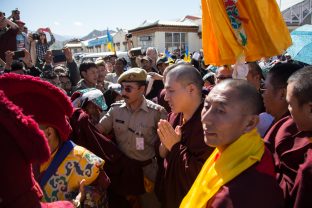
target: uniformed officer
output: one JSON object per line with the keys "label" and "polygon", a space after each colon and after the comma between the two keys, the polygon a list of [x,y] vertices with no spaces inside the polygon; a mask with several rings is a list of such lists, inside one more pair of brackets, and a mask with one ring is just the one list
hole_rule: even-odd
{"label": "uniformed officer", "polygon": [[[132,68],[120,75],[118,82],[121,86],[121,93],[124,100],[113,104],[110,109],[97,126],[98,130],[102,133],[108,134],[113,131],[118,146],[123,153],[130,158],[141,162],[145,181],[155,182],[157,170],[157,161],[154,159],[155,155],[154,143],[158,140],[157,131],[157,125],[160,119],[164,119],[168,116],[166,110],[161,106],[145,98],[147,72],[143,69],[137,68]],[[149,196],[145,197],[144,195],[140,196],[143,207],[156,207],[148,203],[155,203],[151,198],[157,198]]]}

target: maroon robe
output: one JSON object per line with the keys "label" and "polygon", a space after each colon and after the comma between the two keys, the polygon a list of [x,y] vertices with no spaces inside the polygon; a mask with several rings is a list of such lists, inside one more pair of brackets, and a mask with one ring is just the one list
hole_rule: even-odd
{"label": "maroon robe", "polygon": [[232,180],[220,188],[220,190],[209,200],[207,204],[207,208],[237,208],[235,207],[244,208],[282,208],[284,203],[282,191],[279,186],[275,178],[274,164],[273,162],[271,153],[266,149],[261,161],[255,164],[240,174]]}
{"label": "maroon robe", "polygon": [[312,147],[309,139],[311,136],[311,132],[300,132],[297,127],[290,115],[280,120],[270,129],[268,133],[265,137],[265,141],[271,141],[272,147],[271,145],[271,150],[273,154],[275,163],[275,167],[277,174],[277,180],[284,193],[285,203],[287,206],[292,207],[293,201],[291,200],[290,193],[292,191],[299,167],[305,160],[305,156],[308,150]]}
{"label": "maroon robe", "polygon": [[291,193],[291,198],[293,202],[294,200],[294,206],[292,207],[299,208],[310,208],[312,204],[312,196],[311,198],[312,188],[312,149],[308,149],[306,160],[304,164],[300,165],[295,182],[294,187]]}
{"label": "maroon robe", "polygon": [[181,141],[174,145],[166,157],[163,162],[163,166],[159,167],[159,172],[156,184],[156,192],[164,208],[177,208],[191,187],[202,167],[206,160],[214,150],[205,144],[201,120],[201,111],[203,107],[203,103],[202,103],[191,118],[183,125],[183,117],[182,113],[169,115],[169,121],[174,129],[177,125],[181,126],[182,137]]}
{"label": "maroon robe", "polygon": [[[105,160],[104,170],[105,170],[111,181],[109,191],[113,191],[115,195],[116,194],[122,196],[133,194],[133,195],[137,195],[145,193],[144,183],[143,178],[143,172],[141,164],[137,161],[129,158],[122,153],[114,142],[103,135],[99,132],[96,128],[89,120],[89,115],[82,110],[83,109],[77,108],[74,112],[70,120],[71,125],[73,130],[71,137],[72,141],[79,145],[84,147]],[[113,207],[119,207],[117,204]]]}
{"label": "maroon robe", "polygon": [[73,130],[70,139],[76,144],[84,147],[93,153],[105,160],[105,162],[110,162],[114,163],[116,161],[120,158],[122,154],[119,150],[117,146],[109,139],[100,133],[93,124],[89,121],[89,115],[79,108],[76,108],[71,118],[70,119],[70,123]]}

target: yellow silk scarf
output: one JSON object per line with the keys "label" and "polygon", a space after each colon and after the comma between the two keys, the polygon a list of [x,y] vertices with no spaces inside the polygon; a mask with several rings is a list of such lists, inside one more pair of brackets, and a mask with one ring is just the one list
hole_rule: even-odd
{"label": "yellow silk scarf", "polygon": [[[262,139],[256,129],[253,130],[243,135],[237,140],[225,149],[222,153],[216,148],[215,150],[205,163],[196,179],[187,195],[184,198],[179,208],[202,208],[206,207],[208,200],[212,198],[217,192],[221,187],[233,179],[245,170],[250,167],[258,161],[260,161],[264,152],[264,143]],[[218,159],[218,155],[220,155]]]}

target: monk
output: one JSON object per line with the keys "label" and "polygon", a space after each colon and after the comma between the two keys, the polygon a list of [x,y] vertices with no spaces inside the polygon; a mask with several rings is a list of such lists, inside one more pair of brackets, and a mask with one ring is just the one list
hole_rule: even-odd
{"label": "monk", "polygon": [[158,124],[158,133],[161,143],[156,147],[159,151],[159,155],[163,158],[163,162],[160,166],[156,188],[159,197],[163,207],[168,208],[173,208],[178,207],[182,200],[193,183],[202,166],[213,150],[213,148],[207,147],[204,142],[203,134],[203,130],[201,125],[200,114],[203,107],[202,90],[203,82],[200,74],[197,69],[190,65],[186,64],[170,65],[165,71],[165,99],[171,108],[172,112],[168,117],[168,120],[161,120]]}
{"label": "monk", "polygon": [[195,207],[200,208],[231,208],[235,207],[244,208],[270,208],[283,207],[283,202],[282,193],[275,179],[274,166],[271,153],[266,149],[264,143],[256,129],[257,124],[259,119],[258,115],[261,110],[261,97],[255,88],[243,80],[225,80],[214,87],[205,100],[204,107],[201,114],[205,143],[209,146],[217,148],[206,161],[190,190],[180,205],[181,208],[191,208]]}
{"label": "monk", "polygon": [[277,174],[276,178],[283,191],[285,202],[285,204],[292,204],[290,194],[293,187],[299,166],[304,162],[306,151],[312,147],[309,139],[312,135],[311,132],[301,131],[298,129],[296,123],[290,115],[288,108],[288,104],[286,100],[287,84],[288,78],[302,67],[297,64],[289,63],[285,63],[283,64],[276,64],[270,71],[265,82],[265,90],[263,94],[264,102],[267,112],[273,115],[275,119],[274,124],[267,133],[264,138],[267,146],[273,154],[275,167]]}
{"label": "monk", "polygon": [[[48,142],[43,133],[39,128],[38,124],[29,116],[24,115],[21,108],[13,104],[0,89],[0,161],[3,167],[4,167],[0,173],[0,177],[4,179],[1,184],[0,191],[0,207],[13,208],[61,208],[75,208],[73,203],[66,201],[60,201],[49,203],[39,202],[43,195],[42,191],[38,183],[36,182],[32,173],[31,163],[35,162],[42,163],[49,159],[50,153]],[[9,154],[11,159],[6,158]]]}
{"label": "monk", "polygon": [[[295,122],[297,127],[300,131],[307,132],[312,132],[312,67],[307,67],[300,70],[293,74],[288,80],[287,90],[287,94],[286,98],[289,105],[289,110],[292,117]],[[312,194],[312,184],[311,180],[312,176],[312,150],[311,144],[304,154],[304,162],[299,166],[295,180],[294,185],[290,193],[290,201],[287,205],[287,207],[298,207],[302,208],[306,207],[310,207],[312,203],[311,192]],[[312,142],[311,137],[309,139],[310,143]]]}
{"label": "monk", "polygon": [[51,153],[49,159],[44,163],[34,169],[37,176],[37,180],[43,191],[42,202],[52,202],[62,200],[72,201],[75,206],[79,206],[80,203],[85,203],[91,201],[90,197],[83,194],[85,188],[80,190],[81,187],[89,186],[88,189],[91,196],[95,196],[96,191],[100,192],[103,203],[95,200],[94,203],[101,203],[105,208],[107,204],[105,192],[109,184],[109,180],[106,176],[103,170],[104,160],[95,155],[91,152],[83,147],[75,144],[68,138],[72,130],[68,118],[72,116],[73,108],[67,96],[59,89],[50,83],[31,76],[14,74],[10,73],[0,76],[0,89],[4,91],[8,98],[15,104],[23,108],[23,113],[27,115],[31,115],[37,123],[47,139]]}

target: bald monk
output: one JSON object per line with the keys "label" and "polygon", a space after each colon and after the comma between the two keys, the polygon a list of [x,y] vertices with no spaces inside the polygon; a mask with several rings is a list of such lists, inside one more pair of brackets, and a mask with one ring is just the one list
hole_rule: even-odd
{"label": "bald monk", "polygon": [[204,165],[190,190],[180,205],[181,208],[231,208],[235,207],[244,208],[270,208],[283,207],[283,202],[282,193],[275,179],[274,166],[271,153],[266,149],[263,141],[255,128],[259,120],[258,115],[261,108],[261,100],[260,96],[255,88],[243,80],[225,80],[214,87],[205,100],[204,106],[201,116],[205,143],[209,146],[216,148]]}
{"label": "bald monk", "polygon": [[[293,74],[288,80],[287,90],[287,94],[286,99],[289,105],[289,110],[292,117],[298,129],[303,132],[312,132],[312,67],[307,67],[300,70]],[[311,207],[312,203],[311,192],[312,194],[312,149],[310,145],[306,152],[302,152],[301,156],[305,158],[305,161],[301,164],[299,166],[293,187],[290,191],[290,200],[286,207],[298,207],[302,208],[307,207]],[[310,136],[309,142],[312,141]]]}
{"label": "bald monk", "polygon": [[158,124],[158,133],[161,143],[157,148],[159,151],[159,155],[163,158],[163,162],[160,166],[156,188],[164,208],[177,208],[193,183],[204,163],[212,152],[214,148],[207,147],[204,141],[203,130],[202,128],[200,114],[203,107],[202,90],[203,82],[200,74],[196,68],[188,64],[179,64],[170,66],[170,70],[167,70],[165,74],[165,90],[166,88],[165,98],[173,112],[168,116],[168,120],[161,120]]}

